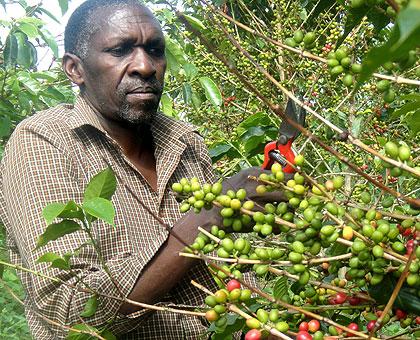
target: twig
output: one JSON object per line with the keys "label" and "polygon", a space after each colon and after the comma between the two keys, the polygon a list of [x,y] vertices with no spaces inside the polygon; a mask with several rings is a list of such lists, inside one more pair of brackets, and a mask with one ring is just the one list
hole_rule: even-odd
{"label": "twig", "polygon": [[[76,329],[69,326],[63,325],[57,322],[46,317],[37,311],[32,308],[31,307],[32,312],[45,321],[50,324],[66,330],[81,334],[85,334],[90,335],[102,340],[106,340],[105,338],[93,331],[83,330]],[[3,279],[0,278],[0,282],[3,286],[14,299],[24,307],[28,307],[14,292],[6,283]]]}
{"label": "twig", "polygon": [[[348,290],[322,282],[310,279],[309,282],[311,285],[336,291],[348,294],[349,292]],[[288,272],[284,270],[280,270],[276,268],[270,267],[269,266],[269,271],[276,275],[282,276],[286,276],[291,279],[295,281],[299,280],[299,276],[291,274]],[[376,301],[368,295],[365,294],[360,292],[352,292],[352,294],[364,300],[374,302]]]}

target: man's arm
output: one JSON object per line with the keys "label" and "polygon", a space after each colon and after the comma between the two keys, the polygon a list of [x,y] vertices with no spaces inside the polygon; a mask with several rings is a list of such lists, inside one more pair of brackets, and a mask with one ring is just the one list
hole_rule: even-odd
{"label": "man's arm", "polygon": [[[81,232],[73,233],[50,243],[40,249],[36,249],[36,241],[45,230],[46,224],[41,214],[44,207],[53,202],[65,203],[70,200],[80,203],[83,199],[83,190],[86,183],[82,183],[83,171],[75,160],[66,154],[67,146],[59,140],[51,140],[30,129],[19,127],[8,145],[2,168],[2,189],[4,204],[7,216],[7,231],[16,244],[24,266],[45,275],[62,279],[67,284],[58,284],[35,275],[26,275],[25,286],[30,300],[43,315],[61,324],[73,324],[80,323],[80,314],[91,294],[79,290],[87,285],[95,291],[112,296],[127,296],[154,254],[164,245],[167,235],[161,234],[142,249],[142,254],[123,253],[108,259],[106,263],[119,288],[117,288],[102,268],[92,249],[84,249],[78,257],[74,257],[71,261],[73,272],[84,280],[80,283],[75,276],[67,271],[48,268],[47,264],[36,262],[43,253],[52,252],[61,255],[73,251],[88,240],[87,235]],[[99,306],[94,316],[85,320],[94,326],[103,325],[117,314],[122,303],[117,300],[99,297]],[[51,326],[52,331],[56,333],[61,332],[60,328]],[[166,241],[172,248],[173,242]],[[167,252],[172,256],[174,252]]]}
{"label": "man's arm", "polygon": [[[179,256],[178,253],[184,249],[186,244],[191,245],[198,234],[197,227],[200,226],[204,227],[212,225],[216,223],[218,218],[215,212],[211,212],[203,211],[201,214],[189,213],[179,220],[172,229],[174,234],[170,234],[165,244],[161,247],[159,251],[142,272],[128,298],[132,300],[150,304],[156,303],[163,296],[173,288],[197,262],[196,260]],[[124,314],[130,314],[140,309],[133,304],[125,303],[120,307],[120,312]]]}

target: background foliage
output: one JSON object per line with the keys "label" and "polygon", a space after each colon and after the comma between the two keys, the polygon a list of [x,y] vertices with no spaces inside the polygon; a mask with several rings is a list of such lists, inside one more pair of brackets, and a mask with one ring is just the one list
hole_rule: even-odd
{"label": "background foliage", "polygon": [[[257,35],[242,30],[222,18],[218,18],[229,34],[235,37],[257,62],[278,78],[279,82],[336,125],[351,132],[366,144],[378,149],[389,140],[399,140],[407,144],[418,158],[420,119],[420,95],[416,86],[392,83],[383,95],[379,85],[379,79],[370,75],[375,72],[418,80],[420,72],[417,43],[419,32],[420,5],[418,0],[396,2],[406,7],[397,17],[386,1],[367,2],[361,6],[353,7],[353,1],[313,0],[290,1],[282,0],[242,0],[232,1],[214,0],[213,4],[222,11],[262,34],[275,40],[293,44],[292,38],[297,31],[316,33],[316,38],[309,50],[315,55],[326,58],[329,52],[341,45],[347,48],[352,63],[363,64],[362,75],[355,74],[358,81],[358,90],[351,96],[356,79],[347,87],[342,76],[331,76],[331,70],[323,63],[280,48]],[[222,54],[229,56],[229,61],[251,80],[265,96],[284,106],[286,99],[278,89],[261,76],[257,69],[228,42],[225,34],[210,21],[208,10],[201,2],[190,0],[165,2],[156,0],[156,13],[163,25],[167,38],[168,72],[160,109],[166,114],[196,124],[207,141],[215,166],[222,176],[227,176],[249,166],[261,164],[264,144],[276,138],[280,119],[266,109],[256,97],[242,86],[226,67],[211,54],[184,28],[168,5],[181,6],[191,24],[202,32]],[[25,17],[0,21],[0,26],[5,33],[0,41],[0,159],[7,140],[14,128],[21,120],[37,111],[62,103],[72,103],[76,94],[60,69],[58,39],[46,30],[44,19],[48,18],[60,22],[41,4],[29,5],[23,0],[16,1],[0,0],[1,4],[7,12],[10,4],[18,2],[25,10]],[[334,132],[309,115],[307,123],[309,129],[338,149],[364,170],[401,191],[417,196],[418,180],[388,176],[381,162],[368,154],[362,154],[351,145],[341,142]],[[296,143],[309,161],[314,177],[329,173],[348,174],[347,167],[300,136]],[[5,312],[0,315],[0,337],[28,338],[21,307],[1,291],[0,304]],[[361,191],[367,188],[373,193],[380,194],[363,179],[349,174],[346,178],[346,187],[356,200]],[[48,70],[39,69],[38,56],[40,49],[50,48],[54,57]],[[2,277],[22,295],[17,278],[13,271],[5,269]],[[58,0],[63,14],[68,9],[68,0]],[[2,257],[5,257],[5,235],[0,235]],[[394,208],[407,213],[409,206],[400,204]]]}

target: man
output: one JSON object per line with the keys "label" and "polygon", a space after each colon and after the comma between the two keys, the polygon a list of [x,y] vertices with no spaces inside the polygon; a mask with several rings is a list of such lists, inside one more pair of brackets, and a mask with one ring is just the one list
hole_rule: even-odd
{"label": "man", "polygon": [[[201,182],[214,180],[211,163],[202,140],[191,126],[170,119],[157,112],[163,86],[166,65],[164,36],[157,20],[148,9],[134,0],[88,0],[73,13],[66,28],[63,68],[70,80],[79,86],[80,94],[74,106],[63,105],[38,113],[19,124],[9,142],[1,166],[0,217],[7,230],[11,261],[39,273],[35,275],[24,272],[19,273],[26,292],[26,315],[31,332],[36,339],[62,339],[67,333],[61,325],[71,326],[82,322],[80,315],[90,294],[39,276],[57,277],[77,287],[88,287],[107,296],[124,296],[139,302],[189,307],[203,304],[203,293],[189,284],[192,278],[214,291],[215,285],[203,263],[185,259],[176,255],[185,246],[169,233],[138,201],[142,201],[153,213],[163,219],[187,243],[192,243],[197,234],[197,225],[208,226],[218,222],[217,212],[191,213],[181,216],[177,203],[169,191],[170,185],[183,177],[198,177]],[[81,247],[78,255],[71,259],[72,272],[49,268],[36,260],[44,253],[51,252],[61,255],[73,252],[88,241],[83,232],[72,233],[35,251],[36,241],[46,228],[41,213],[43,208],[53,202],[82,201],[84,188],[93,176],[109,166],[116,172],[118,185],[113,201],[116,210],[115,229],[99,221],[94,223],[93,232],[101,246],[102,254],[114,280],[106,274],[95,251],[89,246]],[[109,298],[100,297],[98,309],[93,317],[83,319],[89,324],[98,327],[106,326],[121,339],[196,339],[207,329],[200,318],[165,312],[154,312]],[[230,180],[233,189],[243,185],[256,186],[243,173]],[[76,280],[76,275],[83,278],[83,282]]]}

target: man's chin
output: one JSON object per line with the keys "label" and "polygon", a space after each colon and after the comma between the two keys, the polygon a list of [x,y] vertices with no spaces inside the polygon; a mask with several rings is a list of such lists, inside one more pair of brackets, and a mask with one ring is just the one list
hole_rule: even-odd
{"label": "man's chin", "polygon": [[157,113],[157,109],[144,110],[144,109],[140,111],[132,108],[132,109],[126,111],[120,112],[118,116],[123,122],[128,124],[131,125],[140,125],[151,124],[153,121]]}

